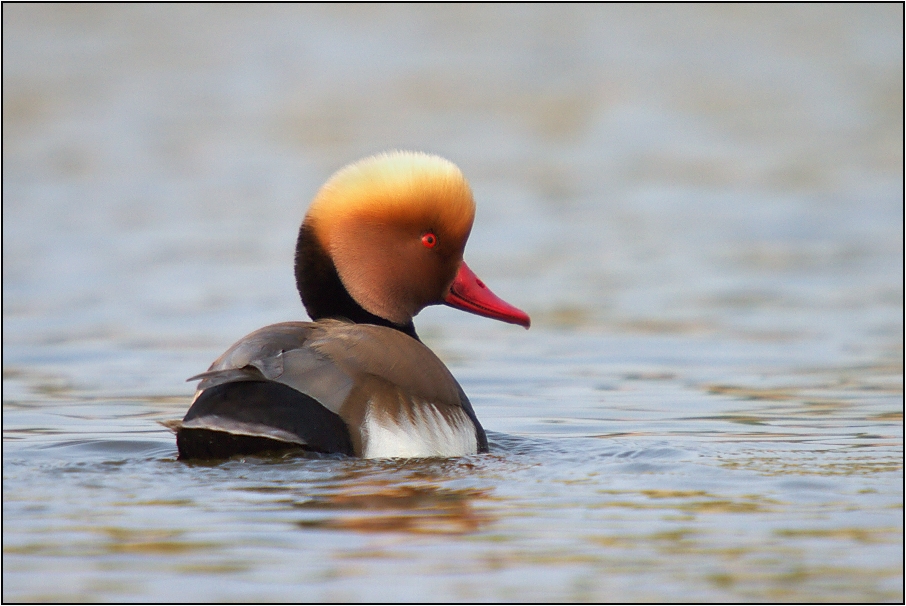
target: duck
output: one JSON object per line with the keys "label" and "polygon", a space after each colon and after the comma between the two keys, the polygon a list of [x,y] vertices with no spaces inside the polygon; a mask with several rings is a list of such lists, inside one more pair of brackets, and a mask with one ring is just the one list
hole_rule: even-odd
{"label": "duck", "polygon": [[296,243],[294,266],[296,286],[311,322],[291,321],[270,325],[250,333],[231,346],[207,370],[187,380],[200,382],[184,419],[172,423],[180,460],[217,459],[290,449],[367,458],[456,457],[488,452],[488,438],[465,392],[443,362],[418,337],[412,320],[425,306],[443,305],[529,329],[529,315],[495,295],[462,259],[475,218],[475,203],[470,186],[457,165],[441,157],[420,152],[396,151],[370,156],[339,169],[318,191],[304,216]]}

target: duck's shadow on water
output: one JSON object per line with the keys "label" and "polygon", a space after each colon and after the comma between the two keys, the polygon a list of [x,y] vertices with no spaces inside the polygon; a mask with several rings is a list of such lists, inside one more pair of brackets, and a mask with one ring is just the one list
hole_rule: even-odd
{"label": "duck's shadow on water", "polygon": [[167,495],[167,503],[179,495],[180,507],[215,507],[248,512],[275,511],[296,530],[326,530],[365,533],[400,533],[426,535],[464,535],[486,530],[509,509],[500,503],[524,496],[523,486],[544,478],[563,478],[577,471],[611,465],[623,466],[627,460],[664,458],[663,449],[631,449],[595,438],[540,438],[488,432],[490,453],[453,458],[369,459],[312,453],[299,450],[208,461],[178,461],[174,440],[74,439],[16,450],[12,458],[55,475],[60,481],[68,482],[88,476],[108,489],[110,501],[121,502],[125,483],[135,496],[135,507]]}
{"label": "duck's shadow on water", "polygon": [[338,455],[321,455],[299,451],[262,457],[238,457],[225,462],[187,463],[189,468],[204,474],[213,472],[218,481],[231,481],[235,474],[243,474],[243,483],[233,486],[237,491],[279,498],[298,515],[294,522],[295,528],[376,533],[388,532],[427,535],[463,535],[486,530],[513,508],[503,505],[514,497],[524,498],[523,484],[545,478],[565,478],[578,469],[580,474],[610,462],[617,466],[653,464],[655,459],[672,458],[665,448],[633,449],[607,444],[593,438],[549,439],[488,432],[490,453],[453,458],[389,459],[363,459]]}

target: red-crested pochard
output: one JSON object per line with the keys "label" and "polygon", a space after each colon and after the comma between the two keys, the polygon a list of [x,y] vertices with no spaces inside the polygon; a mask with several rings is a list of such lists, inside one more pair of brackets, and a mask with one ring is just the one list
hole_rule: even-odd
{"label": "red-crested pochard", "polygon": [[201,380],[191,407],[181,423],[174,423],[180,459],[215,458],[293,447],[324,453],[341,453],[369,458],[458,456],[488,451],[487,437],[464,391],[440,359],[417,338],[412,318],[427,305],[442,304],[529,328],[529,316],[495,296],[463,261],[463,252],[473,223],[475,206],[469,185],[456,165],[437,156],[410,152],[391,152],[363,159],[337,171],[317,193],[300,228],[295,255],[296,284],[312,322],[286,322],[261,328],[234,344],[204,372],[189,380]]}

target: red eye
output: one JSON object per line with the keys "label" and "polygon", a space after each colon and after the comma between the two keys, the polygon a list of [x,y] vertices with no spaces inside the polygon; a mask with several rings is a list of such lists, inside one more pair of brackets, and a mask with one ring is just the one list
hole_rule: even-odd
{"label": "red eye", "polygon": [[423,245],[427,248],[434,248],[437,243],[437,237],[433,233],[429,232],[422,236],[421,241]]}

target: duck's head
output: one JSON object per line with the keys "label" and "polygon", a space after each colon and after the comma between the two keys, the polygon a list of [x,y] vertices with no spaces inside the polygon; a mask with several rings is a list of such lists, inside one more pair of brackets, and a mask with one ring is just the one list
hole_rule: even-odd
{"label": "duck's head", "polygon": [[388,324],[410,332],[412,318],[426,306],[438,303],[529,328],[529,315],[497,298],[463,262],[463,253],[475,216],[475,205],[469,185],[456,165],[437,156],[410,152],[391,152],[364,159],[338,170],[318,192],[301,226],[296,253],[296,280],[302,300],[312,318],[345,317],[358,322]]}

